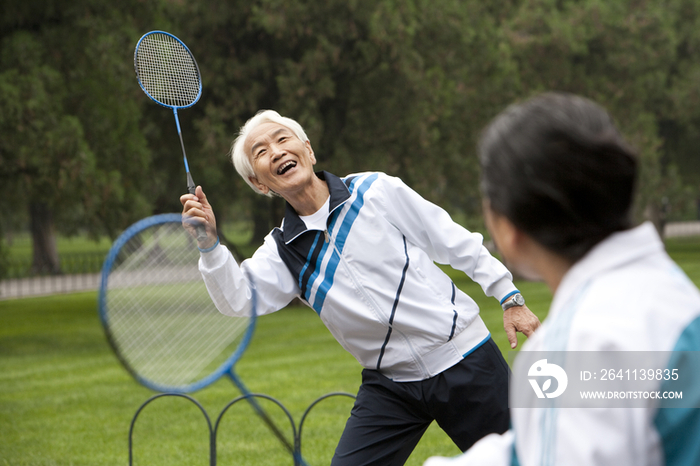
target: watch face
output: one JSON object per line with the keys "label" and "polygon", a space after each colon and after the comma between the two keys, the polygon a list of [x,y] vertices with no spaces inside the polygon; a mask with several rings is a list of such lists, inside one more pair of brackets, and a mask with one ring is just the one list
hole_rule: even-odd
{"label": "watch face", "polygon": [[525,302],[524,297],[520,294],[516,294],[514,297],[514,303],[515,301],[516,305],[521,306],[525,304]]}

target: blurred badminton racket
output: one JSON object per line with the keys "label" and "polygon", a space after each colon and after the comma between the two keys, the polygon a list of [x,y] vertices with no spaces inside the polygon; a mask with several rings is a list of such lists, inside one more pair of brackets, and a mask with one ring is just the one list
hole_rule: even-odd
{"label": "blurred badminton racket", "polygon": [[210,385],[224,375],[228,376],[243,394],[257,413],[294,457],[298,464],[305,464],[296,450],[251,394],[233,369],[252,339],[256,321],[256,296],[254,284],[250,314],[238,317],[223,315],[216,309],[198,270],[199,252],[193,239],[182,226],[182,216],[178,214],[162,214],[143,219],[129,227],[113,244],[104,262],[99,293],[99,314],[108,340],[119,360],[131,375],[144,386],[160,392],[185,393],[196,391]]}

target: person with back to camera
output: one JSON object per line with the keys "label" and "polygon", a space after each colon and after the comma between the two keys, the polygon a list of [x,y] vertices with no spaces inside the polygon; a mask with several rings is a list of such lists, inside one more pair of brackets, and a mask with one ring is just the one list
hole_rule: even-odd
{"label": "person with back to camera", "polygon": [[[540,329],[523,347],[515,361],[514,374],[526,367],[527,352],[560,351],[574,358],[588,352],[648,352],[663,357],[653,372],[677,369],[684,381],[682,407],[668,408],[667,402],[650,399],[630,408],[560,407],[555,398],[547,408],[512,407],[511,412],[512,427],[506,434],[486,436],[463,455],[453,458],[429,458],[424,466],[510,465],[621,466],[700,466],[700,373],[697,355],[700,348],[700,292],[668,256],[654,226],[648,222],[634,227],[631,217],[639,159],[620,134],[607,112],[594,102],[571,94],[547,93],[508,108],[485,129],[479,145],[484,211],[487,226],[509,267],[526,276],[544,281],[554,295],[550,310]],[[654,389],[661,393],[667,381],[653,381]],[[517,393],[511,385],[511,402]]]}
{"label": "person with back to camera", "polygon": [[181,197],[184,226],[195,236],[194,223],[205,223],[208,239],[199,242],[201,271],[212,299],[223,314],[250,313],[251,287],[254,282],[258,315],[279,311],[297,297],[314,310],[341,345],[363,365],[362,384],[332,461],[332,466],[403,465],[431,422],[435,420],[462,451],[488,433],[506,431],[509,421],[507,405],[508,366],[479,315],[479,307],[434,264],[443,263],[463,271],[504,306],[504,325],[512,347],[517,345],[516,330],[530,336],[540,323],[513,285],[511,273],[484,248],[482,236],[459,227],[444,210],[422,198],[400,180],[382,173],[360,173],[340,178],[327,172],[313,172],[316,159],[309,139],[297,122],[269,110],[258,113],[243,126],[232,148],[232,159],[239,174],[258,194],[276,194],[288,201],[282,225],[272,231],[252,257],[238,265],[228,250],[218,242],[214,212],[201,187]]}

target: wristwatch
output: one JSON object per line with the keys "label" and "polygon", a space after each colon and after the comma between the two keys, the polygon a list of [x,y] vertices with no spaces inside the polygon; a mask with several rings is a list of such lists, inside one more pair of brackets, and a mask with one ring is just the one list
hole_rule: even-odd
{"label": "wristwatch", "polygon": [[519,293],[517,293],[512,296],[506,301],[502,303],[502,307],[503,311],[505,311],[510,308],[518,306],[523,306],[525,303],[524,297]]}

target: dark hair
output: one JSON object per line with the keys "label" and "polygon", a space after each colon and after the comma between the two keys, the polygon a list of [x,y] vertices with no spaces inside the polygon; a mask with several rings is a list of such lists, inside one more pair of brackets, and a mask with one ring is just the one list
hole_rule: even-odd
{"label": "dark hair", "polygon": [[545,93],[504,110],[484,131],[479,144],[479,156],[482,174],[481,189],[493,210],[509,219],[512,223],[546,248],[573,261],[580,259],[596,244],[614,232],[632,227],[631,215],[637,172],[637,155],[627,144],[606,111],[594,102],[578,96],[561,93]]}

